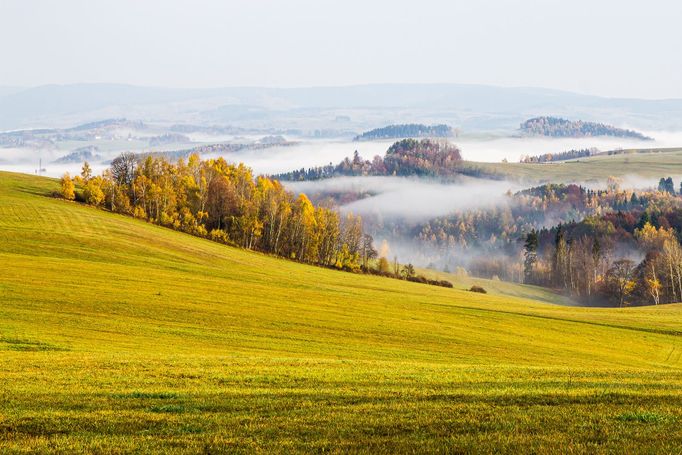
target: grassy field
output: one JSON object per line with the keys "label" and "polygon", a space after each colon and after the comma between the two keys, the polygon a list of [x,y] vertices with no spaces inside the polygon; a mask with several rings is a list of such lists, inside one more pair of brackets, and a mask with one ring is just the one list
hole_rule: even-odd
{"label": "grassy field", "polygon": [[467,166],[479,168],[484,171],[498,174],[513,179],[528,183],[562,183],[596,181],[604,181],[610,176],[620,177],[637,175],[638,177],[656,179],[662,177],[682,175],[682,148],[672,148],[668,149],[640,149],[624,150],[622,154],[612,155],[599,155],[592,157],[545,164],[499,163],[490,163],[468,162]]}
{"label": "grassy field", "polygon": [[238,250],[96,209],[46,197],[58,185],[52,180],[0,172],[0,452],[211,453],[371,452],[626,453],[679,453],[682,442],[682,306],[621,309],[590,309],[548,304],[553,295],[535,288],[490,282],[488,295],[317,268]]}
{"label": "grassy field", "polygon": [[450,273],[434,270],[436,269],[417,269],[418,273],[430,279],[446,280],[452,283],[456,289],[463,290],[467,290],[474,286],[478,286],[482,287],[489,293],[499,297],[510,297],[536,301],[561,305],[576,306],[580,304],[567,296],[562,295],[544,287],[536,286],[524,285],[493,279],[488,279],[469,276],[461,276],[454,273]]}

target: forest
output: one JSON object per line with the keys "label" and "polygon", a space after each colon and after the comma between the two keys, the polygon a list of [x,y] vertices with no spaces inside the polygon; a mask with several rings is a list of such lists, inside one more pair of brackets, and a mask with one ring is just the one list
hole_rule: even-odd
{"label": "forest", "polygon": [[633,130],[617,128],[613,126],[600,123],[579,121],[570,121],[562,118],[554,117],[542,116],[527,120],[520,125],[521,132],[530,136],[569,137],[577,138],[582,137],[607,136],[645,140],[653,140],[653,139]]}
{"label": "forest", "polygon": [[544,185],[508,195],[507,203],[494,209],[471,210],[432,220],[414,229],[410,234],[421,244],[450,255],[448,263],[465,267],[467,272],[479,276],[494,277],[552,288],[571,296],[584,303],[603,305],[658,304],[682,301],[682,186],[677,193],[672,177],[661,178],[657,187],[649,190],[625,190],[619,188],[617,180],[613,178],[606,190],[592,190],[576,185]]}
{"label": "forest", "polygon": [[455,136],[456,132],[449,126],[444,124],[427,126],[422,124],[400,124],[398,125],[391,125],[365,132],[355,137],[354,141],[378,140],[385,139],[408,138],[433,137],[438,137],[445,138]]}
{"label": "forest", "polygon": [[67,174],[62,177],[62,197],[132,216],[211,240],[309,263],[351,271],[359,271],[371,247],[371,241],[364,236],[361,218],[348,214],[342,216],[332,207],[314,206],[304,194],[296,196],[286,191],[278,181],[262,176],[255,178],[247,166],[229,164],[222,158],[202,161],[197,153],[190,155],[187,161],[180,159],[174,164],[162,156],[148,156],[141,158],[133,153],[126,153],[113,160],[110,167],[100,176],[93,176],[87,161],[83,166],[81,175],[72,178]]}
{"label": "forest", "polygon": [[446,140],[426,139],[405,139],[395,143],[389,147],[383,158],[377,155],[371,161],[363,159],[356,150],[352,158],[348,157],[336,165],[331,164],[324,166],[297,170],[272,176],[275,179],[283,181],[298,181],[319,180],[344,176],[410,176],[433,177],[450,177],[462,171],[460,166],[462,159],[460,150]]}
{"label": "forest", "polygon": [[286,190],[279,181],[263,176],[254,177],[251,170],[242,164],[230,164],[222,158],[201,160],[198,154],[191,154],[186,162],[183,158],[172,164],[164,155],[140,155],[124,153],[112,161],[110,168],[98,176],[93,175],[89,164],[85,161],[81,174],[73,178],[67,173],[62,178],[59,196],[134,217],[190,234],[233,246],[259,251],[302,262],[358,273],[367,273],[439,286],[452,287],[452,283],[442,280],[431,280],[417,274],[412,264],[389,263],[387,258],[379,257],[371,236],[364,232],[362,218],[351,213],[342,214],[331,204],[313,204],[305,194],[294,195]]}
{"label": "forest", "polygon": [[[557,288],[587,303],[604,301],[621,306],[629,304],[654,304],[678,302],[682,300],[682,249],[680,243],[682,228],[682,208],[677,200],[668,204],[664,199],[625,211],[620,211],[590,216],[581,221],[562,224],[528,233],[524,242],[524,282]],[[664,190],[660,192],[678,198]]]}

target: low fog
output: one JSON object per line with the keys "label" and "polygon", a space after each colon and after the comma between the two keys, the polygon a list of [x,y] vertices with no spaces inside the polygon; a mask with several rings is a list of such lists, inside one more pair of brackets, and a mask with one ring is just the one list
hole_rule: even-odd
{"label": "low fog", "polygon": [[341,210],[364,216],[371,215],[378,216],[384,219],[398,218],[404,220],[416,222],[446,215],[455,211],[477,208],[491,207],[503,201],[506,197],[506,192],[521,189],[518,185],[509,182],[469,178],[461,178],[455,183],[440,183],[436,181],[403,177],[341,177],[326,180],[299,182],[284,182],[286,187],[292,191],[312,195],[328,193],[344,193],[349,192],[371,195],[364,198],[342,206]]}
{"label": "low fog", "polygon": [[[346,157],[352,157],[356,149],[362,157],[370,160],[376,155],[383,156],[393,142],[363,142],[341,141],[308,140],[294,145],[282,146],[275,146],[267,148],[254,150],[245,150],[230,154],[222,155],[226,160],[237,163],[242,162],[251,167],[256,174],[276,174],[300,169],[339,163]],[[298,141],[297,137],[286,137],[291,141]],[[215,158],[217,155],[207,155],[206,158]]]}
{"label": "low fog", "polygon": [[489,162],[499,162],[506,158],[509,162],[518,162],[523,155],[539,155],[547,153],[556,153],[571,150],[589,149],[594,147],[602,151],[636,148],[659,148],[678,147],[682,146],[682,132],[650,131],[641,131],[646,135],[654,138],[654,141],[644,141],[626,138],[595,137],[575,138],[519,137],[488,137],[474,138],[464,137],[450,139],[461,149],[463,159],[470,161]]}
{"label": "low fog", "polygon": [[[676,147],[682,145],[682,132],[645,131],[656,141],[641,142],[636,140],[613,138],[542,138],[488,137],[467,137],[451,138],[450,141],[459,147],[465,160],[485,162],[499,162],[505,159],[511,162],[518,162],[521,156],[560,152],[572,149],[596,148],[602,151],[631,148],[657,148]],[[380,141],[356,142],[348,140],[312,140],[287,135],[285,139],[296,144],[283,146],[277,145],[270,147],[229,153],[204,155],[204,159],[221,156],[233,163],[242,162],[252,168],[256,174],[274,174],[298,169],[337,163],[358,151],[363,158],[371,160],[375,155],[383,156],[394,140]],[[82,163],[56,165],[51,162],[81,147],[88,145],[96,145],[101,149],[99,153],[103,159],[101,163],[90,163],[97,172],[106,168],[106,163],[122,152],[129,151],[144,153],[166,151],[169,147],[151,147],[122,142],[110,144],[94,142],[75,143],[71,148],[59,147],[47,147],[39,149],[21,148],[0,148],[0,169],[17,172],[34,173],[41,158],[45,176],[58,177],[65,172],[78,173]],[[211,140],[211,136],[197,135],[190,138],[198,145],[223,142],[240,143],[254,143],[260,137],[222,136]]]}
{"label": "low fog", "polygon": [[[467,267],[470,260],[478,257],[479,251],[457,248],[446,251],[424,245],[408,237],[397,236],[388,229],[376,228],[401,223],[407,233],[412,226],[459,211],[474,209],[489,209],[511,203],[508,192],[516,192],[528,186],[506,181],[479,179],[461,176],[452,182],[403,177],[342,177],[319,181],[283,182],[290,191],[307,194],[313,198],[322,198],[327,194],[356,194],[358,200],[340,205],[340,210],[360,215],[368,221],[366,228],[375,238],[375,246],[390,256],[422,266],[432,264],[438,267],[460,265]],[[365,159],[371,160],[375,155],[383,156],[394,140],[355,142],[348,140],[314,140],[292,136],[285,136],[291,144],[219,154],[205,154],[203,158],[216,158],[220,156],[233,163],[243,162],[257,174],[274,174],[299,169],[338,163],[356,151]],[[517,163],[522,155],[534,155],[595,147],[601,151],[631,148],[677,147],[682,145],[682,133],[656,131],[644,133],[657,139],[649,142],[616,138],[557,138],[485,137],[458,137],[450,140],[460,148],[465,161],[498,162],[504,159]],[[86,145],[97,145],[101,159],[90,163],[96,174],[106,169],[109,161],[124,151],[143,153],[166,151],[170,148],[144,146],[144,142],[89,141],[46,146],[38,149],[22,148],[0,148],[0,169],[31,174],[37,173],[42,159],[42,175],[58,177],[66,173],[79,174],[82,163],[55,164],[54,161]],[[261,136],[216,136],[193,134],[189,147],[220,142],[241,143],[258,143]],[[659,177],[647,178],[632,174],[619,178],[621,188],[636,189],[657,188]],[[593,189],[606,189],[607,181],[576,182]],[[558,213],[547,213],[544,224],[549,227],[561,221]],[[678,187],[682,176],[671,174]]]}

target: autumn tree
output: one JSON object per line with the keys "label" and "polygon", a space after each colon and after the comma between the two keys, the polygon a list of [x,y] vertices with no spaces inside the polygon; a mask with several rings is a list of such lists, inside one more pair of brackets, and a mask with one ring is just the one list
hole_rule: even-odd
{"label": "autumn tree", "polygon": [[401,276],[405,279],[410,279],[415,277],[416,276],[416,272],[414,266],[410,263],[409,263],[403,267],[401,271]]}
{"label": "autumn tree", "polygon": [[86,182],[92,177],[92,170],[88,162],[84,161],[81,171],[81,177],[85,183]]}
{"label": "autumn tree", "polygon": [[377,266],[378,271],[382,274],[389,274],[390,272],[390,265],[388,260],[385,256],[381,256],[379,259]]}
{"label": "autumn tree", "polygon": [[101,177],[94,177],[89,180],[85,185],[83,189],[84,198],[86,203],[93,205],[98,206],[102,205],[105,201],[106,196],[102,189],[102,183],[103,181]]}
{"label": "autumn tree", "polygon": [[364,234],[362,238],[362,255],[363,269],[366,270],[368,269],[369,265],[368,266],[369,261],[376,258],[378,254],[377,250],[373,247],[373,240],[372,236],[368,234]]}
{"label": "autumn tree", "polygon": [[616,299],[620,307],[624,306],[627,298],[635,288],[635,282],[633,279],[633,274],[635,266],[634,262],[629,259],[619,259],[613,263],[612,267],[608,271],[606,277],[607,288],[608,288]]}
{"label": "autumn tree", "polygon": [[71,200],[75,200],[75,187],[74,183],[69,174],[70,173],[65,173],[61,179],[61,195],[64,199]]}
{"label": "autumn tree", "polygon": [[[130,215],[218,242],[266,252],[302,261],[353,271],[358,271],[376,256],[371,237],[364,235],[361,218],[348,213],[342,217],[332,205],[314,205],[305,194],[292,195],[278,181],[262,176],[255,178],[248,166],[228,164],[223,158],[202,161],[198,155],[190,155],[187,160],[181,159],[174,164],[162,157],[152,156],[141,157],[127,153],[116,158],[110,167],[99,176],[92,176],[87,163],[83,166],[83,194],[87,203]],[[357,155],[354,160],[357,165],[361,160]]]}

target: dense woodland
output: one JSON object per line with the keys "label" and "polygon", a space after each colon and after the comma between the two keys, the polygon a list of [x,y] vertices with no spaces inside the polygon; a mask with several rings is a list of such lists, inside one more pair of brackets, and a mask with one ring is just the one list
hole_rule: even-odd
{"label": "dense woodland", "polygon": [[287,181],[320,180],[329,178],[345,176],[403,176],[446,177],[453,176],[461,171],[461,154],[458,148],[445,140],[424,139],[420,140],[412,139],[405,139],[395,143],[389,147],[384,157],[375,156],[372,161],[363,159],[356,150],[352,159],[348,157],[336,165],[331,164],[325,166],[298,170],[273,176],[276,180]]}
{"label": "dense woodland", "polygon": [[448,215],[413,224],[405,220],[383,220],[377,217],[365,216],[365,227],[378,238],[385,238],[414,245],[413,254],[419,262],[453,270],[459,267],[464,268],[471,274],[488,278],[497,277],[507,280],[520,282],[524,280],[523,271],[522,242],[528,232],[561,223],[569,223],[592,216],[616,212],[657,212],[682,206],[682,198],[670,191],[671,179],[663,179],[659,189],[644,191],[621,190],[617,179],[611,179],[607,189],[596,190],[577,185],[549,184],[513,193],[509,193],[492,207],[456,211]]}
{"label": "dense woodland", "polygon": [[577,121],[570,121],[562,118],[542,116],[530,119],[524,122],[520,125],[520,129],[524,134],[538,136],[561,137],[583,137],[606,136],[630,138],[645,140],[651,140],[653,139],[633,130],[618,128],[600,123]]}
{"label": "dense woodland", "polygon": [[656,304],[682,301],[682,249],[680,245],[680,234],[682,230],[682,208],[673,206],[660,210],[614,212],[538,231],[533,230],[526,237],[524,245],[524,274],[526,282],[557,288],[586,302],[608,302],[621,306],[629,304]]}
{"label": "dense woodland", "polygon": [[355,137],[353,141],[361,141],[387,139],[408,138],[435,137],[447,138],[455,135],[455,131],[449,126],[444,124],[428,126],[421,124],[401,124],[397,125],[391,125],[365,132]]}

